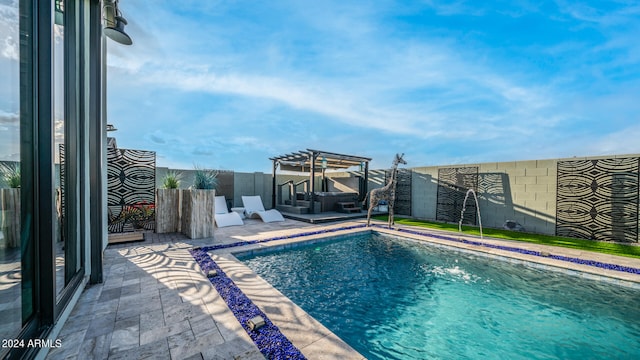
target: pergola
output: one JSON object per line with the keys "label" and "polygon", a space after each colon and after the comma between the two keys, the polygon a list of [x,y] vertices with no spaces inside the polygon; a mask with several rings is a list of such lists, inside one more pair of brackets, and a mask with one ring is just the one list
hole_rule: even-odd
{"label": "pergola", "polygon": [[325,170],[343,170],[357,165],[364,174],[364,193],[367,193],[368,173],[370,158],[352,155],[348,155],[318,150],[308,149],[305,151],[301,151],[270,158],[273,162],[272,183],[272,206],[276,208],[276,171],[278,167],[284,171],[302,172],[310,174],[310,184],[309,188],[310,196],[310,211],[313,213],[315,197],[315,181],[316,173],[320,171],[324,184],[325,174]]}

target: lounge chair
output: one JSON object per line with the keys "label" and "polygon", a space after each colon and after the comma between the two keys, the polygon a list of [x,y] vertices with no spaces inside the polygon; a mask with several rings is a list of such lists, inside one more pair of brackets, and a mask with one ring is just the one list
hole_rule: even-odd
{"label": "lounge chair", "polygon": [[261,196],[257,195],[258,196],[242,196],[242,199],[245,210],[246,215],[250,218],[259,218],[268,223],[268,222],[285,221],[284,217],[282,215],[279,211],[275,209],[265,210],[264,206],[262,202]]}
{"label": "lounge chair", "polygon": [[233,212],[228,212],[225,196],[215,196],[215,215],[214,213],[215,222],[218,227],[222,227],[238,225],[245,225],[239,213]]}

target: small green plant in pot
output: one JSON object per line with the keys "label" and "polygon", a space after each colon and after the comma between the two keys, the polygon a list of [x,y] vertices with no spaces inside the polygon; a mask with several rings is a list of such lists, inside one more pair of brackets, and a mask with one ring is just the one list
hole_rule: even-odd
{"label": "small green plant in pot", "polygon": [[182,174],[178,172],[173,171],[169,171],[162,179],[162,184],[164,189],[178,189],[181,181],[182,179]]}
{"label": "small green plant in pot", "polygon": [[211,190],[216,188],[218,183],[217,175],[217,171],[212,170],[202,169],[196,167],[194,175],[194,182],[192,186],[193,189],[204,189]]}
{"label": "small green plant in pot", "polygon": [[4,183],[10,188],[20,188],[21,180],[20,164],[16,163],[10,164],[5,163],[0,165],[0,182]]}

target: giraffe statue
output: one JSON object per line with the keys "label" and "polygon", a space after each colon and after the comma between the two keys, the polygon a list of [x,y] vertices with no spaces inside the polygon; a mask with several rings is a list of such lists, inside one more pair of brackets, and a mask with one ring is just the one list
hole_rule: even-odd
{"label": "giraffe statue", "polygon": [[[371,190],[368,195],[370,202],[367,215],[367,226],[370,226],[370,219],[373,208],[377,205],[380,200],[386,200],[388,204],[388,208],[389,214],[388,219],[388,226],[391,227],[394,223],[394,210],[397,176],[396,177],[398,164],[407,164],[407,162],[403,159],[404,153],[400,155],[397,153],[392,165],[390,178],[388,183],[384,187]],[[366,195],[364,200],[366,202]]]}

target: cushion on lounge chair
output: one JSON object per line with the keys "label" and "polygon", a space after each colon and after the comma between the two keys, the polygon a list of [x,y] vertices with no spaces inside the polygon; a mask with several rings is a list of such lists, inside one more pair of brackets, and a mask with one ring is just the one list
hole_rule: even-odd
{"label": "cushion on lounge chair", "polygon": [[261,196],[257,195],[258,196],[242,196],[243,203],[247,216],[251,218],[259,218],[266,222],[286,221],[282,215],[279,211],[275,209],[265,210],[262,201]]}
{"label": "cushion on lounge chair", "polygon": [[215,196],[215,215],[214,213],[215,222],[218,227],[222,227],[238,225],[245,225],[241,218],[239,214],[235,212],[229,212],[227,208],[226,200],[224,196]]}

